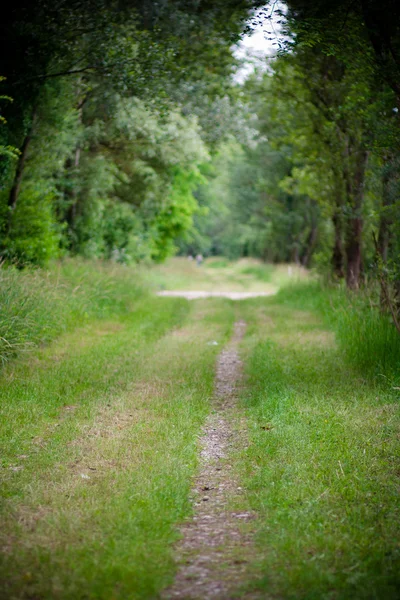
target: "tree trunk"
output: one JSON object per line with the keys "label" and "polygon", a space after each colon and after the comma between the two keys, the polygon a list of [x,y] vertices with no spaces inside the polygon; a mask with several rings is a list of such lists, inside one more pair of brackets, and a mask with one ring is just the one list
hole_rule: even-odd
{"label": "tree trunk", "polygon": [[315,220],[312,221],[310,233],[307,238],[305,249],[301,261],[302,266],[308,268],[310,264],[313,253],[316,245],[318,234],[318,229],[317,224]]}
{"label": "tree trunk", "polygon": [[349,289],[358,289],[360,280],[361,266],[361,244],[363,221],[361,216],[353,216],[350,220],[347,233],[348,239],[346,245],[346,257],[347,261],[346,270],[346,284]]}
{"label": "tree trunk", "polygon": [[353,173],[347,168],[346,175],[346,188],[349,207],[351,214],[349,215],[346,230],[346,246],[345,250],[346,258],[346,284],[349,289],[358,289],[360,281],[362,258],[362,236],[363,224],[362,209],[364,197],[364,178],[368,155],[367,151],[363,150],[357,152]]}
{"label": "tree trunk", "polygon": [[26,161],[30,144],[31,143],[37,116],[35,109],[33,113],[31,123],[22,145],[15,173],[13,185],[10,192],[8,200],[8,206],[10,210],[9,226],[11,223],[11,215],[17,205],[23,174]]}
{"label": "tree trunk", "polygon": [[336,278],[341,279],[344,277],[344,259],[343,236],[343,220],[338,210],[336,210],[332,218],[334,229],[334,244],[332,256],[332,261],[333,273]]}

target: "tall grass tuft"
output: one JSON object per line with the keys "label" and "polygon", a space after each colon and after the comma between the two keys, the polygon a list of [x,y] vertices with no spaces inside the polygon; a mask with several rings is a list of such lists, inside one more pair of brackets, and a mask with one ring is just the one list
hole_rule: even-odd
{"label": "tall grass tuft", "polygon": [[14,267],[0,266],[0,365],[16,355],[42,343],[46,343],[64,331],[83,324],[88,321],[126,313],[133,308],[133,302],[137,297],[146,292],[134,269],[112,264],[69,260],[53,266],[50,270],[30,269],[19,270]]}
{"label": "tall grass tuft", "polygon": [[390,316],[379,311],[379,294],[376,288],[365,289],[356,293],[350,293],[341,286],[325,285],[317,281],[283,287],[278,294],[279,300],[284,304],[292,305],[305,310],[312,310],[320,314],[326,323],[335,330],[337,338],[349,361],[367,377],[386,377],[392,380],[400,376],[400,336],[395,327]]}
{"label": "tall grass tuft", "polygon": [[335,316],[338,339],[343,346],[350,361],[365,373],[380,376],[392,378],[400,375],[400,336],[389,315],[381,313],[376,306],[369,303],[370,295],[365,293],[357,295],[350,299],[346,296],[344,301],[336,310]]}

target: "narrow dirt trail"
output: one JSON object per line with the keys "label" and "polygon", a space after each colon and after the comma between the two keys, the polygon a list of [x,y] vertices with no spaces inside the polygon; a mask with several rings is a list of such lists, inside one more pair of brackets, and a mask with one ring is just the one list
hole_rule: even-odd
{"label": "narrow dirt trail", "polygon": [[194,300],[208,298],[226,298],[232,300],[242,300],[261,297],[268,297],[276,294],[278,290],[274,289],[267,291],[244,292],[242,291],[225,291],[219,292],[213,291],[193,290],[185,291],[181,290],[177,291],[163,291],[157,292],[157,296],[166,297],[171,297],[184,298],[188,300]]}
{"label": "narrow dirt trail", "polygon": [[195,507],[193,518],[182,527],[181,532],[183,537],[177,547],[177,554],[180,567],[174,584],[161,596],[166,600],[176,598],[188,600],[229,599],[235,597],[238,588],[246,579],[247,564],[252,560],[252,546],[250,536],[242,531],[241,522],[251,520],[252,516],[249,512],[232,512],[232,503],[240,506],[240,497],[243,492],[232,474],[232,469],[229,458],[231,449],[236,448],[243,443],[243,439],[239,439],[233,427],[233,419],[238,419],[236,403],[238,386],[241,376],[242,366],[238,352],[238,345],[245,332],[246,325],[242,320],[235,323],[233,338],[218,358],[213,406],[213,411],[206,422],[200,442],[201,450],[201,466],[194,485]]}

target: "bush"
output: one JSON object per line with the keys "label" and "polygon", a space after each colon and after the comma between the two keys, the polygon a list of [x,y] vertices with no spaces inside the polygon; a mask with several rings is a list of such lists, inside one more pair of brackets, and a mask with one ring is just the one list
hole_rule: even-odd
{"label": "bush", "polygon": [[35,184],[31,183],[20,193],[19,200],[15,210],[12,215],[12,226],[9,234],[3,242],[3,256],[10,261],[17,261],[22,264],[29,263],[40,266],[45,266],[50,259],[57,256],[60,236],[56,226],[53,211],[54,193],[50,190],[41,189],[40,182]]}

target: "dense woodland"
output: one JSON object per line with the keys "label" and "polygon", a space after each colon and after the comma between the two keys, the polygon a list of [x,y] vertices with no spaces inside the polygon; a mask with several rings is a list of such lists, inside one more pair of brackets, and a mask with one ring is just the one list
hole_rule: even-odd
{"label": "dense woodland", "polygon": [[[275,262],[289,261],[314,266],[356,288],[371,276],[381,281],[383,300],[392,305],[400,280],[399,207],[400,8],[394,0],[319,1],[293,0],[279,7],[252,0],[96,1],[85,0],[29,3],[18,0],[3,11],[1,25],[1,59],[0,192],[1,256],[7,261],[44,265],[51,259],[69,254],[125,261],[162,260],[176,252],[252,256]],[[277,52],[240,85],[235,77],[240,61],[233,50],[244,34],[263,22],[267,38],[271,33],[271,15],[280,16],[280,32],[275,35]]]}
{"label": "dense woodland", "polygon": [[[400,438],[400,1],[386,0],[11,0],[0,15],[0,536],[0,600],[128,600],[234,598],[297,600],[399,600],[400,566],[399,442]],[[252,62],[242,53],[250,34],[262,28],[271,51]]]}

